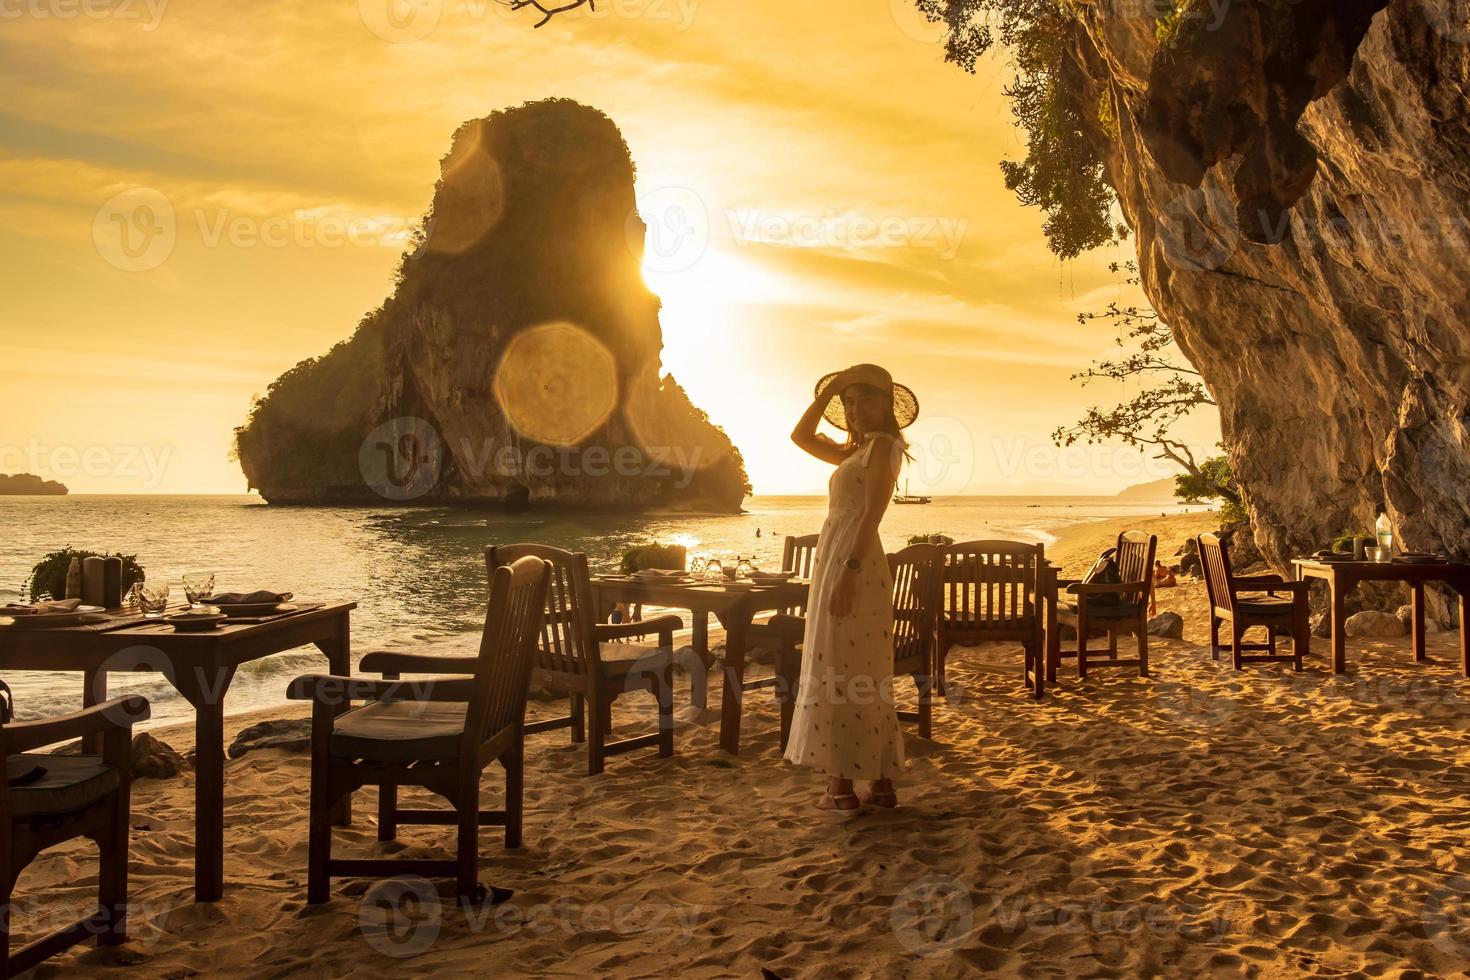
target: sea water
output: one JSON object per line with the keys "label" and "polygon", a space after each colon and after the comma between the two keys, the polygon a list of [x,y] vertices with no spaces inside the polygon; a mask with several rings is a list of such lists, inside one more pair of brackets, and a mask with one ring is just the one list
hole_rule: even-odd
{"label": "sea water", "polygon": [[[426,650],[438,653],[473,653],[483,623],[486,580],[482,551],[488,544],[538,542],[587,553],[594,572],[615,570],[624,548],[651,540],[683,542],[691,553],[752,557],[761,568],[779,568],[784,535],[816,533],[825,517],[825,496],[765,496],[748,499],[741,515],[508,514],[500,511],[433,507],[276,507],[254,496],[72,495],[63,497],[0,497],[0,601],[20,599],[22,583],[40,556],[65,547],[135,555],[151,580],[166,578],[182,599],[182,574],[213,571],[218,591],[286,590],[303,600],[353,600],[352,639],[355,658],[374,649]],[[958,540],[987,537],[1043,542],[1069,523],[1180,510],[1180,504],[1093,497],[954,496],[937,498],[929,505],[891,505],[880,528],[885,549],[893,551],[915,534],[944,533]],[[313,650],[298,650],[251,663],[238,671],[225,710],[236,713],[283,703],[288,681],[299,673],[326,671],[325,659]],[[1,676],[15,691],[19,717],[31,718],[79,707],[82,678],[74,673],[5,671]],[[110,693],[139,692],[151,698],[154,726],[188,719],[191,710],[157,674],[113,676]]]}

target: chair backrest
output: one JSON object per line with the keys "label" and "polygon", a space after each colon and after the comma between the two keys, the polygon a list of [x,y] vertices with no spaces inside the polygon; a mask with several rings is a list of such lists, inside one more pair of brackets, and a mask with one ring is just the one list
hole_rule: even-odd
{"label": "chair backrest", "polygon": [[593,629],[596,622],[590,575],[586,555],[540,544],[489,546],[485,552],[487,567],[493,575],[494,568],[508,565],[525,557],[539,558],[550,565],[540,640],[535,657],[535,666],[549,672],[588,675],[595,672],[600,658],[597,644],[593,639]]}
{"label": "chair backrest", "polygon": [[794,572],[797,577],[807,579],[811,578],[814,569],[819,533],[799,536],[786,536],[783,549],[782,570]]}
{"label": "chair backrest", "polygon": [[943,550],[938,545],[923,543],[909,546],[887,556],[894,585],[893,600],[894,619],[892,633],[895,663],[927,664],[938,624],[944,563]]}
{"label": "chair backrest", "polygon": [[[783,549],[782,570],[794,572],[797,578],[810,579],[814,572],[819,533],[799,536],[786,536]],[[802,616],[805,612],[805,605],[798,605],[776,610],[787,615]]]}
{"label": "chair backrest", "polygon": [[1219,536],[1212,533],[1203,533],[1196,538],[1202,574],[1205,580],[1208,599],[1212,610],[1217,607],[1233,611],[1233,597],[1231,583],[1233,575],[1228,554]]}
{"label": "chair backrest", "polygon": [[1122,584],[1141,583],[1141,589],[1137,592],[1123,593],[1121,598],[1124,603],[1148,602],[1153,588],[1153,569],[1158,537],[1140,531],[1124,531],[1118,535],[1115,556]]}
{"label": "chair backrest", "polygon": [[475,672],[475,697],[468,706],[465,731],[469,751],[501,731],[522,724],[527,700],[536,638],[541,626],[550,566],[539,558],[526,555],[507,566],[491,567],[487,615]]}
{"label": "chair backrest", "polygon": [[944,619],[952,623],[964,623],[966,628],[982,630],[1010,630],[1030,628],[1037,620],[1037,599],[1040,593],[1044,545],[1002,540],[977,540],[944,546]]}

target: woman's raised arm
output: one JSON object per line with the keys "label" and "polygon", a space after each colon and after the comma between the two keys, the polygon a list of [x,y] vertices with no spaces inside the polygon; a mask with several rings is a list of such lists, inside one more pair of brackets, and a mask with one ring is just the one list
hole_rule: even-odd
{"label": "woman's raised arm", "polygon": [[817,426],[831,398],[840,396],[844,385],[847,372],[843,372],[835,377],[819,391],[796,425],[791,434],[792,442],[813,456],[833,464],[841,463],[854,449],[839,444],[817,431]]}

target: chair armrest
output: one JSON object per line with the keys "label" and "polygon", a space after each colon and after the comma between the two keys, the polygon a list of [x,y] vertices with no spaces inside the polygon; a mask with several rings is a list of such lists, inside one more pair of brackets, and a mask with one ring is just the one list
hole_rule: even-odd
{"label": "chair armrest", "polygon": [[332,707],[347,705],[354,701],[377,700],[386,702],[419,701],[461,702],[470,700],[473,696],[474,678],[467,676],[440,677],[427,679],[393,680],[316,674],[297,677],[288,687],[287,696],[289,700],[308,700],[317,705]]}
{"label": "chair armrest", "polygon": [[1083,580],[1078,578],[1057,577],[1056,583],[1059,588],[1067,587],[1073,585],[1082,584]]}
{"label": "chair armrest", "polygon": [[359,670],[380,674],[408,672],[459,675],[473,674],[477,658],[472,656],[459,656],[411,653],[394,651],[373,651],[363,656],[359,663]]}
{"label": "chair armrest", "polygon": [[1232,584],[1239,585],[1278,583],[1286,581],[1281,575],[1274,573],[1264,573],[1259,575],[1244,576],[1232,575]]}
{"label": "chair armrest", "polygon": [[803,617],[782,613],[775,613],[764,624],[760,624],[762,632],[769,634],[794,643],[803,642],[807,620]]}
{"label": "chair armrest", "polygon": [[151,712],[147,699],[139,695],[127,695],[66,715],[29,722],[11,723],[0,727],[0,736],[6,753],[18,753],[99,733],[128,732],[134,724],[149,719]]}
{"label": "chair armrest", "polygon": [[1066,591],[1071,594],[1082,596],[1109,594],[1119,594],[1146,591],[1151,587],[1151,583],[1146,581],[1139,582],[1108,584],[1079,582],[1067,586]]}
{"label": "chair armrest", "polygon": [[1265,591],[1269,593],[1282,592],[1290,593],[1294,596],[1299,595],[1310,596],[1310,583],[1305,581],[1298,582],[1276,581],[1253,581],[1236,579],[1232,581],[1231,590],[1232,596],[1247,592],[1256,592]]}
{"label": "chair armrest", "polygon": [[654,633],[670,633],[683,628],[683,621],[679,616],[670,614],[649,619],[619,624],[595,624],[594,629],[595,638],[600,641],[624,638],[642,637]]}

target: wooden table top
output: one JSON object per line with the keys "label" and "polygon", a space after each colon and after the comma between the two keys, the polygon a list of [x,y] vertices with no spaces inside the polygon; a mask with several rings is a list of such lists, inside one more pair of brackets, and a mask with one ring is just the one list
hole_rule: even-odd
{"label": "wooden table top", "polygon": [[330,624],[357,607],[356,601],[312,603],[292,602],[303,609],[263,619],[242,616],[238,622],[228,620],[209,631],[179,631],[161,619],[144,619],[135,613],[118,610],[105,613],[109,621],[71,626],[26,629],[18,616],[13,625],[0,626],[0,665],[21,669],[48,669],[73,670],[87,668],[96,657],[131,647],[159,649],[172,657],[219,654],[229,660],[248,659],[312,642],[310,635],[330,628]]}

